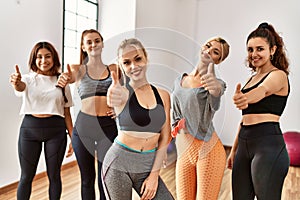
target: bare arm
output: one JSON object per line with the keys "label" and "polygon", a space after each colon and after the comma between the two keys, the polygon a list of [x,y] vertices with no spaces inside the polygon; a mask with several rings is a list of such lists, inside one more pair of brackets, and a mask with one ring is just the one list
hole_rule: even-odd
{"label": "bare arm", "polygon": [[283,90],[286,85],[287,87],[287,77],[285,73],[281,70],[277,70],[272,72],[271,72],[267,78],[256,88],[252,90],[245,94],[248,102],[249,104],[258,102],[259,101],[265,97],[274,94],[285,95],[287,94],[282,93]]}

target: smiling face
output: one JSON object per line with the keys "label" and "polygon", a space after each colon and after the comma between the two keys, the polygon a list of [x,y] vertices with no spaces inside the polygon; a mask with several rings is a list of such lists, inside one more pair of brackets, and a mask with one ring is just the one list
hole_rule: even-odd
{"label": "smiling face", "polygon": [[103,46],[103,42],[99,34],[100,33],[94,32],[90,33],[88,33],[83,36],[82,47],[82,51],[88,54],[88,56],[97,56],[101,55],[102,50]]}
{"label": "smiling face", "polygon": [[202,48],[201,55],[202,61],[207,62],[213,62],[215,64],[219,64],[221,62],[222,50],[221,43],[213,40],[206,43]]}
{"label": "smiling face", "polygon": [[52,53],[49,50],[45,48],[42,48],[38,50],[36,57],[35,64],[37,68],[37,73],[47,75],[51,74],[50,71],[51,67],[52,68],[54,64]]}
{"label": "smiling face", "polygon": [[248,60],[252,65],[255,69],[265,66],[271,65],[271,59],[270,61],[271,55],[272,55],[275,53],[276,47],[277,46],[275,46],[271,48],[270,47],[266,39],[259,37],[250,38],[247,44]]}
{"label": "smiling face", "polygon": [[145,80],[146,78],[147,60],[146,56],[142,50],[133,45],[127,45],[123,50],[119,58],[119,62],[125,74],[133,81]]}

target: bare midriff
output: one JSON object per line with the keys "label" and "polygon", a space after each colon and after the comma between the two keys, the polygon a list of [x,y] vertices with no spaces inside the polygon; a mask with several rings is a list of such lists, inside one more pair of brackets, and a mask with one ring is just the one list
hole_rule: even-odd
{"label": "bare midriff", "polygon": [[108,112],[112,111],[112,108],[107,105],[107,100],[106,96],[94,96],[83,99],[81,102],[81,111],[84,113],[94,116],[108,116]]}
{"label": "bare midriff", "polygon": [[159,133],[145,132],[125,131],[119,130],[118,135],[116,139],[120,142],[133,149],[139,151],[147,151],[155,149],[157,146],[160,135]]}
{"label": "bare midriff", "polygon": [[248,115],[243,115],[242,121],[243,123],[243,125],[250,125],[257,124],[265,122],[279,122],[280,116],[272,114],[246,114]]}
{"label": "bare midriff", "polygon": [[32,114],[32,116],[39,118],[45,118],[53,116],[52,114]]}

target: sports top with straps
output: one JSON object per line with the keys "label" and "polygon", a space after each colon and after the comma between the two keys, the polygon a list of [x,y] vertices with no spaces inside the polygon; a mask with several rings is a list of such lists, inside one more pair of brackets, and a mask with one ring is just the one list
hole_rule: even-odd
{"label": "sports top with straps", "polygon": [[106,68],[108,71],[108,75],[106,78],[102,79],[92,79],[88,73],[88,68],[85,64],[86,72],[83,76],[80,82],[80,84],[78,88],[78,93],[81,99],[84,99],[93,96],[105,96],[107,95],[107,91],[112,82],[112,79],[110,75],[111,74],[108,66],[106,66]]}
{"label": "sports top with straps", "polygon": [[118,125],[120,130],[128,131],[147,132],[160,133],[161,129],[165,122],[166,118],[163,102],[156,88],[152,84],[151,87],[154,93],[157,105],[154,109],[149,109],[142,107],[139,103],[135,93],[132,87],[127,83],[127,87],[129,91],[129,98],[125,106],[122,111],[117,117]]}
{"label": "sports top with straps", "polygon": [[[249,103],[247,108],[243,110],[242,111],[242,115],[249,114],[272,114],[280,116],[283,112],[286,105],[290,90],[289,86],[288,93],[286,96],[282,96],[274,94],[271,95],[264,98],[258,102],[256,103],[250,104]],[[250,87],[245,89],[245,86],[251,81],[252,77],[250,79],[241,90],[242,93],[246,93],[259,86],[266,78],[272,71],[271,71],[263,77],[259,82],[254,85]]]}

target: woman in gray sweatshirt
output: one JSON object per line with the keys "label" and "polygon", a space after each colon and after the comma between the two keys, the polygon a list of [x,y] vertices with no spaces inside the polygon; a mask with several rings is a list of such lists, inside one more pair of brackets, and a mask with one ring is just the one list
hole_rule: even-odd
{"label": "woman in gray sweatshirt", "polygon": [[197,66],[195,66],[192,72],[183,74],[176,79],[174,85],[174,89],[172,95],[173,110],[172,117],[172,123],[174,130],[179,130],[180,134],[173,134],[173,137],[176,137],[176,146],[178,155],[176,167],[176,185],[177,199],[185,200],[196,199],[217,199],[226,163],[226,156],[224,148],[216,133],[212,122],[214,114],[219,108],[221,97],[225,90],[226,86],[224,81],[216,77],[214,70],[214,64],[218,64],[225,60],[229,53],[229,44],[223,39],[218,37],[208,40],[202,48],[200,54],[200,60]]}

